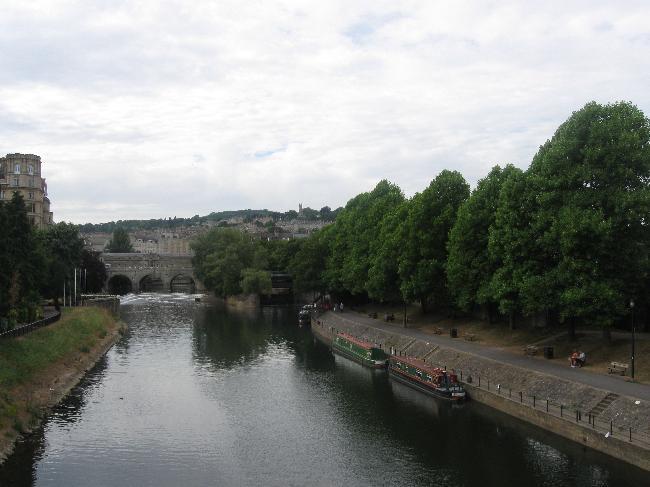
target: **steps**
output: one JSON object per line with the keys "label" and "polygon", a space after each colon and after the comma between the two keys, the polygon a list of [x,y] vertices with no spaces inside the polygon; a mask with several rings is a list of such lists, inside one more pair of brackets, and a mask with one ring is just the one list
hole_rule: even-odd
{"label": "steps", "polygon": [[588,413],[593,417],[597,417],[612,403],[619,398],[619,395],[614,393],[609,393]]}

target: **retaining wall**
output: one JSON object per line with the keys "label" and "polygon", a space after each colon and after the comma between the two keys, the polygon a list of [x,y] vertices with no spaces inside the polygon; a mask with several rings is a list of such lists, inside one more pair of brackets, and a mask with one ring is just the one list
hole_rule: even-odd
{"label": "retaining wall", "polygon": [[422,358],[433,364],[456,372],[465,385],[471,398],[567,438],[650,471],[650,405],[624,396],[619,396],[600,389],[467,353],[446,348],[394,332],[389,332],[354,322],[352,316],[346,317],[331,312],[312,320],[312,330],[327,343],[336,331],[344,331],[378,344],[388,352]]}

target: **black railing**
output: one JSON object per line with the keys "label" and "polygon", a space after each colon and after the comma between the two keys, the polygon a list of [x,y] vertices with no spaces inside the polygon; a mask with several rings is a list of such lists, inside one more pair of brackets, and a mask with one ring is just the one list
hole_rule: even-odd
{"label": "black railing", "polygon": [[56,322],[60,319],[61,314],[59,310],[51,316],[42,319],[25,325],[20,326],[4,332],[0,333],[0,339],[12,338],[24,335],[31,332],[35,330],[46,326]]}

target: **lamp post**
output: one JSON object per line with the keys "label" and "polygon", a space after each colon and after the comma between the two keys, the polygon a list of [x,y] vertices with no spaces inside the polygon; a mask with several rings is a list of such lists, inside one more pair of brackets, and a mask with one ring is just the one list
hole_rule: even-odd
{"label": "lamp post", "polygon": [[635,369],[635,334],[634,311],[634,306],[635,304],[633,300],[630,300],[630,305],[632,316],[632,340],[631,363],[631,377],[634,381]]}

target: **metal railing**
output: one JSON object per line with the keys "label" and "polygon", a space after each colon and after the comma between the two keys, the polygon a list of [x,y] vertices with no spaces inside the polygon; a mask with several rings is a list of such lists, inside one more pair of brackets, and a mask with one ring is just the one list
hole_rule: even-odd
{"label": "metal railing", "polygon": [[[449,368],[453,373],[457,374],[459,381],[469,386],[478,388],[501,398],[549,415],[564,421],[569,422],[602,434],[607,438],[611,437],[622,440],[646,449],[650,449],[650,431],[646,432],[629,424],[617,423],[610,419],[602,419],[598,415],[553,401],[548,398],[542,397],[505,386],[500,381],[474,374],[469,374],[457,368]],[[336,336],[337,329],[319,320],[318,324],[322,327],[326,326],[329,332]],[[358,323],[340,316],[335,316],[338,320],[352,324],[364,326],[364,323]],[[405,350],[398,349],[391,347],[393,354],[408,356]],[[427,362],[448,371],[447,365],[434,362],[427,359]],[[367,339],[369,337],[358,337]]]}
{"label": "metal railing", "polygon": [[15,328],[4,332],[0,333],[0,340],[7,338],[12,338],[24,335],[31,332],[35,330],[46,326],[58,321],[61,315],[60,311],[58,311],[53,315],[34,322],[24,325]]}

